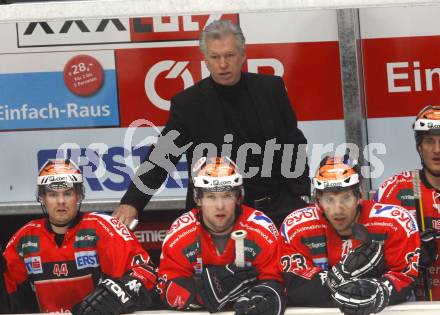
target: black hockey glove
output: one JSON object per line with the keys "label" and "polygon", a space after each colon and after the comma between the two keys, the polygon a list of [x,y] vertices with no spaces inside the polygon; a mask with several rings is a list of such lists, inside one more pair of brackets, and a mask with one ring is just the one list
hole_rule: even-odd
{"label": "black hockey glove", "polygon": [[440,238],[440,232],[431,228],[429,228],[420,234],[421,244],[421,249],[419,263],[419,268],[425,269],[429,267],[438,259],[437,244],[437,239]]}
{"label": "black hockey glove", "polygon": [[333,266],[328,272],[327,285],[331,290],[343,282],[353,279],[369,277],[381,277],[385,270],[385,264],[383,252],[383,243],[381,242],[372,241],[365,227],[359,224],[355,224],[353,227],[353,236],[357,239],[364,241],[360,246],[350,251],[341,262]]}
{"label": "black hockey glove", "polygon": [[232,264],[229,264],[225,266],[205,266],[200,277],[195,278],[197,291],[206,308],[211,314],[220,310],[229,302],[233,301],[237,298],[246,290],[251,286],[256,283],[258,273],[254,267],[238,267]]}
{"label": "black hockey glove", "polygon": [[95,290],[91,293],[80,303],[74,306],[71,314],[78,315],[100,315],[111,314],[118,315],[124,313],[131,313],[136,310],[138,298],[142,299],[142,305],[149,305],[152,303],[150,295],[139,280],[128,275],[127,275],[122,278],[116,280],[108,278],[104,279]]}
{"label": "black hockey glove", "polygon": [[379,313],[388,305],[391,293],[392,287],[388,280],[366,279],[359,279],[355,280],[351,280],[340,285],[332,295],[333,300],[335,301],[338,308],[346,315],[367,315],[373,313]]}
{"label": "black hockey glove", "polygon": [[235,315],[283,315],[286,307],[286,296],[284,288],[279,282],[268,280],[254,286],[246,293],[238,299],[234,305]]}

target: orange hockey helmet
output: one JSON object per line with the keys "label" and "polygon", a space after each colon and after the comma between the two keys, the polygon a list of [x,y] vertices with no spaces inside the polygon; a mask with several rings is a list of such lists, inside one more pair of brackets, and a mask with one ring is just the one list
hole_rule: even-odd
{"label": "orange hockey helmet", "polygon": [[338,156],[335,157],[327,156],[321,161],[320,166],[313,180],[313,185],[316,190],[321,191],[337,191],[360,184],[360,179],[356,164],[349,159],[348,155],[342,157]]}
{"label": "orange hockey helmet", "polygon": [[41,168],[37,179],[38,193],[38,199],[46,189],[53,190],[59,189],[63,189],[75,187],[82,197],[84,196],[83,187],[83,177],[81,172],[79,168],[73,162],[68,159],[56,159],[52,160],[48,160]]}
{"label": "orange hockey helmet", "polygon": [[216,157],[207,159],[206,157],[201,157],[192,169],[194,175],[193,180],[194,186],[195,198],[199,197],[197,191],[204,191],[217,192],[238,189],[243,197],[244,193],[243,186],[243,178],[234,162],[228,157]]}

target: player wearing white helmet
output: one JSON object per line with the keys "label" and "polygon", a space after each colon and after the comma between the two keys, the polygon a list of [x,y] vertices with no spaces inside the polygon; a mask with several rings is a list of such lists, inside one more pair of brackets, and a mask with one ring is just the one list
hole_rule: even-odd
{"label": "player wearing white helmet", "polygon": [[[163,302],[171,308],[183,310],[204,307],[211,313],[223,310],[228,304],[233,305],[236,315],[252,314],[257,315],[283,315],[285,308],[285,294],[275,257],[277,250],[277,229],[269,218],[261,212],[241,204],[244,195],[242,177],[234,163],[227,157],[207,158],[200,159],[193,168],[194,196],[196,207],[178,218],[172,225],[162,246],[162,254],[159,269],[159,282],[158,286]],[[246,236],[240,248],[230,236],[238,233]]]}
{"label": "player wearing white helmet", "polygon": [[78,218],[79,212],[84,195],[83,177],[79,168],[71,160],[48,160],[46,164],[41,168],[37,179],[37,200],[40,204],[45,215],[55,231],[63,234],[74,220]]}
{"label": "player wearing white helmet", "polygon": [[375,200],[381,202],[392,203],[404,206],[415,215],[421,234],[422,245],[420,259],[420,269],[421,273],[416,290],[416,296],[418,300],[433,300],[440,301],[440,275],[437,271],[440,267],[440,260],[438,254],[440,247],[440,106],[430,106],[423,108],[418,114],[413,124],[416,148],[421,160],[422,168],[413,170],[404,171],[395,175],[383,182],[376,192]]}
{"label": "player wearing white helmet", "polygon": [[[79,210],[84,196],[83,178],[80,170],[71,160],[49,160],[42,166],[37,179],[37,198],[43,209],[46,218],[31,221],[14,234],[3,253],[6,263],[6,270],[4,274],[12,312],[22,313],[33,312],[51,312],[58,313],[71,312],[76,315],[109,314],[123,314],[150,307],[153,303],[153,288],[156,281],[156,273],[148,254],[129,230],[118,220],[106,214],[94,213],[81,214]],[[31,288],[30,296],[22,295]]]}
{"label": "player wearing white helmet", "polygon": [[405,301],[411,293],[410,289],[417,275],[417,267],[420,241],[415,221],[405,209],[394,205],[376,204],[370,201],[361,199],[360,186],[360,176],[355,163],[346,156],[341,157],[324,157],[313,181],[316,204],[293,212],[286,218],[281,226],[279,265],[286,283],[290,305],[299,306],[337,306],[344,314],[363,315],[380,312],[387,304]]}
{"label": "player wearing white helmet", "polygon": [[[244,196],[243,183],[243,179],[236,166],[228,157],[220,158],[208,161],[204,156],[193,169],[193,173],[198,173],[194,178],[194,199],[197,206],[201,211],[201,221],[208,230],[215,234],[226,234],[230,233],[236,218],[238,218],[241,212],[241,202]],[[217,204],[215,200],[222,200]]]}

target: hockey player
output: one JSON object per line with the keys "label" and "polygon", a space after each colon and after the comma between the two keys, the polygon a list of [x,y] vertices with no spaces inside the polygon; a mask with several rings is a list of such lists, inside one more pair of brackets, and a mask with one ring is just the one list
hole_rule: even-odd
{"label": "hockey player", "polygon": [[440,134],[440,106],[427,106],[420,111],[413,125],[416,145],[416,149],[420,156],[423,169],[402,172],[385,181],[378,189],[374,198],[379,202],[396,204],[401,205],[410,210],[417,219],[421,235],[422,242],[420,260],[420,275],[417,286],[416,295],[419,300],[433,300],[440,301],[440,260],[437,255],[440,248]]}
{"label": "hockey player", "polygon": [[148,255],[128,229],[116,219],[104,214],[79,212],[81,202],[84,197],[83,180],[80,170],[70,160],[49,160],[39,171],[37,198],[41,205],[46,218],[31,221],[14,234],[6,247],[4,254],[7,266],[4,276],[12,307],[12,312],[66,312],[71,311],[75,314],[114,314],[129,313],[139,309],[148,308],[152,303],[152,290],[157,277]]}
{"label": "hockey player", "polygon": [[360,198],[359,173],[346,155],[345,157],[327,157],[322,160],[313,182],[317,204],[293,212],[285,219],[281,227],[279,264],[285,280],[289,303],[296,306],[337,306],[345,314],[365,315],[380,312],[387,304],[405,301],[411,293],[410,288],[418,274],[417,269],[420,242],[416,222],[408,211],[398,206],[374,203]]}
{"label": "hockey player", "polygon": [[[241,204],[244,195],[242,178],[235,164],[227,157],[200,159],[193,168],[195,192],[194,197],[197,207],[179,217],[171,226],[163,243],[159,272],[159,282],[158,286],[163,302],[170,308],[182,310],[194,309],[203,306],[211,313],[222,310],[228,303],[234,302],[235,315],[283,315],[285,308],[285,292],[275,257],[277,252],[277,229],[269,218],[261,212]],[[231,239],[231,234],[247,234],[242,248]]]}

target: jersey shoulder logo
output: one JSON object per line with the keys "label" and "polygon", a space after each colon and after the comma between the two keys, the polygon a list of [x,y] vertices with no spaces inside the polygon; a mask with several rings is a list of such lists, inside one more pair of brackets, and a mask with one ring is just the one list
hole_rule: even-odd
{"label": "jersey shoulder logo", "polygon": [[264,228],[268,231],[272,233],[277,239],[278,237],[278,231],[275,225],[271,219],[261,211],[256,210],[248,217],[247,222],[252,222]]}
{"label": "jersey shoulder logo", "polygon": [[[98,213],[93,213],[89,215],[91,216],[89,217],[97,217],[99,222],[104,229],[110,228],[112,230],[111,231],[115,232],[119,235],[126,241],[134,240],[133,236],[125,225],[121,222],[118,219],[106,214]],[[101,219],[108,223],[108,224],[104,225],[99,220]],[[107,225],[111,226],[107,228]],[[109,232],[108,230],[109,234],[112,234]]]}
{"label": "jersey shoulder logo", "polygon": [[315,221],[319,222],[320,218],[319,214],[319,210],[315,207],[308,207],[300,209],[294,211],[286,217],[281,226],[281,232],[285,240],[288,242],[292,236],[290,235],[290,231],[295,231],[299,233],[298,226],[306,223],[309,224]]}
{"label": "jersey shoulder logo", "polygon": [[178,218],[174,221],[169,229],[165,238],[162,244],[166,244],[169,239],[174,235],[185,228],[186,227],[188,227],[196,222],[197,220],[194,213],[190,211],[185,213]]}
{"label": "jersey shoulder logo", "polygon": [[370,211],[369,217],[374,218],[386,218],[391,219],[399,224],[404,230],[408,238],[412,234],[418,232],[418,229],[416,221],[409,211],[402,207],[394,205],[377,203],[373,205]]}
{"label": "jersey shoulder logo", "polygon": [[310,221],[319,220],[320,218],[318,213],[318,209],[315,207],[308,207],[300,209],[294,211],[286,217],[282,225],[286,225],[289,229],[293,227]]}

